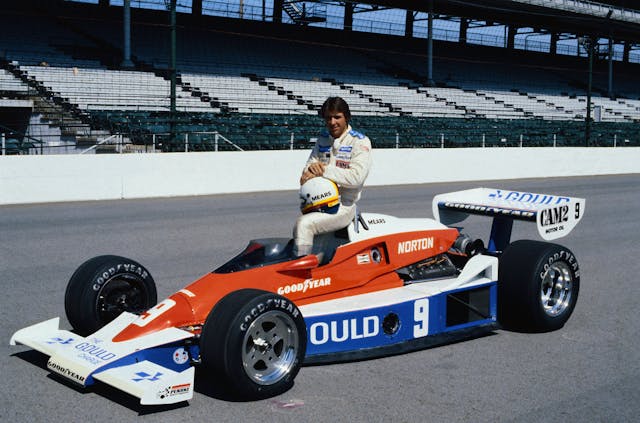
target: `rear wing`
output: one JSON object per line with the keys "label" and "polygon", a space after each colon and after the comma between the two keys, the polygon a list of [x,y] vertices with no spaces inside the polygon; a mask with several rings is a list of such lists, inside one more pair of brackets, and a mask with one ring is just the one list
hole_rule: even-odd
{"label": "rear wing", "polygon": [[567,236],[578,223],[584,214],[585,208],[585,199],[554,195],[486,188],[477,188],[467,190],[441,194],[434,197],[432,205],[434,218],[444,224],[449,225],[462,221],[471,214],[489,216],[494,218],[494,228],[497,221],[508,221],[519,220],[535,222],[540,236],[547,241]]}

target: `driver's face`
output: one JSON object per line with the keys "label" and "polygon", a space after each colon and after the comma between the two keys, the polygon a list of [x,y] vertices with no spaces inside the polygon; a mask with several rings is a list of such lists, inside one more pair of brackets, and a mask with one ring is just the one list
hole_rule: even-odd
{"label": "driver's face", "polygon": [[324,118],[326,127],[333,138],[338,138],[346,131],[348,123],[343,113],[331,110],[330,110],[325,113]]}

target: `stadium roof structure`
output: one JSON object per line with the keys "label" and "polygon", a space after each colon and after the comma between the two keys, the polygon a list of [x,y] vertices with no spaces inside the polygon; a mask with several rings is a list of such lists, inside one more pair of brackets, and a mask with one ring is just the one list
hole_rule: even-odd
{"label": "stadium roof structure", "polygon": [[[435,19],[442,23],[450,20],[452,26],[444,30],[446,34],[444,39],[462,44],[477,44],[478,30],[491,27],[504,27],[503,34],[490,36],[494,40],[487,44],[481,41],[481,45],[521,49],[524,41],[524,50],[529,50],[526,43],[529,36],[544,36],[534,40],[549,40],[529,43],[533,50],[581,56],[586,47],[580,44],[580,40],[588,39],[603,52],[607,51],[606,43],[609,39],[609,55],[626,62],[636,62],[640,48],[640,9],[636,1],[618,0],[600,1],[574,0],[331,0],[145,0],[131,0],[131,6],[156,12],[167,10],[172,2],[177,3],[178,11],[185,15],[190,15],[197,20],[183,19],[182,23],[188,25],[205,16],[261,20],[267,23],[281,23],[322,26],[323,17],[319,16],[316,22],[310,12],[314,7],[338,10],[342,16],[325,16],[325,19],[339,19],[340,25],[326,28],[348,30],[356,23],[355,14],[389,10],[397,21],[389,23],[395,29],[388,35],[403,35],[407,37],[422,38],[413,31],[425,31],[424,22],[414,27],[413,22]],[[0,6],[0,10],[16,7],[44,10],[58,14],[68,6],[74,5],[86,15],[105,17],[113,14],[109,12],[124,4],[125,0],[24,0],[20,2],[7,2]],[[239,15],[221,15],[214,12],[221,4],[228,11],[239,7]],[[253,18],[242,15],[243,5],[251,7],[254,14]],[[354,25],[353,31],[363,31]],[[307,18],[303,15],[306,6]],[[300,19],[295,20],[295,12]],[[477,37],[473,40],[466,36]],[[561,43],[561,51],[557,47]]]}
{"label": "stadium roof structure", "polygon": [[[603,38],[610,38],[631,43],[640,43],[640,6],[637,1],[627,0],[604,0],[600,1],[582,0],[389,0],[262,0],[263,6],[273,3],[274,21],[280,21],[279,12],[285,12],[293,17],[295,13],[302,14],[305,6],[310,10],[313,4],[337,5],[344,7],[345,15],[383,9],[394,9],[435,14],[440,19],[462,19],[477,23],[484,22],[488,25],[496,23],[517,28],[534,28],[547,33],[568,33]],[[188,9],[195,15],[201,13],[210,3],[226,3],[223,1],[213,2],[205,0],[175,0],[183,10]],[[73,0],[64,2],[78,2],[97,3],[104,6],[122,4],[123,0]],[[131,0],[131,4],[148,5],[154,3],[165,4],[168,9],[171,0]],[[308,24],[314,22],[314,17],[309,14],[310,18],[293,19],[297,23]],[[254,3],[250,0],[239,0],[240,5]],[[39,3],[58,3],[58,0]],[[239,3],[231,0],[229,5]]]}
{"label": "stadium roof structure", "polygon": [[[308,11],[315,4],[336,5],[344,8],[345,22],[355,13],[387,9],[405,10],[417,13],[431,13],[441,20],[462,20],[471,27],[505,25],[511,28],[533,28],[535,32],[554,34],[572,34],[576,36],[588,36],[596,38],[605,38],[630,44],[640,44],[640,6],[637,1],[623,0],[592,1],[588,0],[387,0],[262,0],[263,7],[273,5],[273,22],[280,22],[282,11],[292,16],[297,11],[301,14],[306,5]],[[55,9],[57,4],[66,3],[97,3],[101,6],[122,5],[124,0],[30,0],[23,3],[38,4],[43,7]],[[215,3],[223,4],[224,0],[215,1],[199,0],[175,0],[182,10],[189,10],[192,15],[202,14],[204,9]],[[131,0],[132,5],[147,7],[152,5],[169,7],[171,0]],[[314,20],[294,19],[294,23],[310,24]],[[240,5],[261,2],[248,0],[239,0]],[[230,0],[228,5],[237,4],[238,0]],[[412,18],[411,14],[407,14],[407,24]],[[0,7],[10,7],[11,3]]]}
{"label": "stadium roof structure", "polygon": [[[637,2],[618,0],[597,2],[578,0],[431,0],[423,1],[401,0],[367,0],[356,2],[337,2],[342,4],[361,5],[369,5],[374,8],[391,8],[422,12],[431,12],[437,15],[464,18],[476,21],[495,22],[517,27],[537,27],[550,32],[561,33],[572,32],[570,33],[606,38],[612,36],[623,41],[640,42],[640,10],[631,8],[632,2],[637,7]],[[336,3],[335,1],[319,0],[318,3]]]}

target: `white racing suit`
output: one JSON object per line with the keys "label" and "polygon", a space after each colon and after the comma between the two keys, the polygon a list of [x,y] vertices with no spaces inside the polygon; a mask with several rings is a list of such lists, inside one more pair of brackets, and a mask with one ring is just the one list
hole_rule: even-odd
{"label": "white racing suit", "polygon": [[371,154],[371,142],[366,136],[352,129],[350,124],[341,137],[334,139],[327,132],[323,132],[316,143],[304,168],[303,172],[307,170],[310,164],[317,162],[322,162],[326,165],[323,177],[331,180],[337,184],[341,200],[341,204],[336,214],[329,214],[318,212],[313,212],[302,215],[298,218],[294,229],[295,251],[297,255],[311,254],[315,235],[336,231],[347,226],[355,216],[356,204],[360,197],[364,182],[368,175],[372,163]]}

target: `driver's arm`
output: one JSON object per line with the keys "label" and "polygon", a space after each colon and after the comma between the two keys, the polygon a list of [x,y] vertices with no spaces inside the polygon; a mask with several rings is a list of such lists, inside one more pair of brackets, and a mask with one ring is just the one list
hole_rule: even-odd
{"label": "driver's arm", "polygon": [[323,176],[333,181],[340,186],[348,188],[355,188],[363,185],[368,175],[372,163],[371,150],[371,144],[369,138],[364,138],[357,143],[354,147],[349,165],[349,168],[341,168],[332,163],[326,166],[322,175]]}

